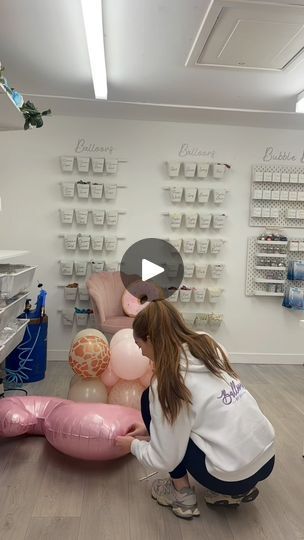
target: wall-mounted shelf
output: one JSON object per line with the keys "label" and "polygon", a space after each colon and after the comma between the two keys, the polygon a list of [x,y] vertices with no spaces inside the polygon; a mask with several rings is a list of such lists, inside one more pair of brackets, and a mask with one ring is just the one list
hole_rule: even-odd
{"label": "wall-mounted shelf", "polygon": [[272,284],[270,283],[279,284],[284,284],[285,282],[285,280],[281,279],[273,279],[259,278],[255,278],[255,282],[258,283],[267,283]]}
{"label": "wall-mounted shelf", "polygon": [[266,270],[277,271],[284,272],[286,271],[286,267],[281,267],[263,266],[255,266],[255,269],[258,270]]}
{"label": "wall-mounted shelf", "polygon": [[288,241],[271,241],[263,240],[259,240],[255,243],[262,245],[279,246],[286,246],[288,243]]}
{"label": "wall-mounted shelf", "polygon": [[266,253],[256,253],[256,257],[274,258],[285,258],[288,256],[285,254],[270,253],[264,252]]}

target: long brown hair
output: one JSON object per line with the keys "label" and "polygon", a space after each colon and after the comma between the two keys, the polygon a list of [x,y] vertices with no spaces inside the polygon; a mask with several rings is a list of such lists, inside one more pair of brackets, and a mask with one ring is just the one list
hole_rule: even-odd
{"label": "long brown hair", "polygon": [[181,315],[169,301],[159,300],[151,303],[135,317],[133,324],[134,336],[145,341],[149,337],[154,350],[154,361],[155,365],[154,374],[157,379],[158,387],[158,397],[165,417],[172,425],[184,404],[188,405],[192,403],[191,391],[186,387],[180,369],[180,354],[183,353],[187,362],[184,345],[187,345],[192,355],[201,360],[208,370],[216,376],[222,378],[224,372],[237,380],[238,376],[233,369],[223,349],[209,336],[205,334],[197,334],[187,327]]}

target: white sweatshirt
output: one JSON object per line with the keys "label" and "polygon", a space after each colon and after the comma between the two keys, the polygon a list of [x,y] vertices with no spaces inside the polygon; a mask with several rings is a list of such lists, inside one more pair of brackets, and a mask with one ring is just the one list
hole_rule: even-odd
{"label": "white sweatshirt", "polygon": [[183,406],[173,425],[165,419],[158,399],[157,381],[152,382],[153,394],[150,387],[149,395],[151,419],[150,430],[151,442],[133,440],[131,447],[131,451],[141,463],[159,471],[172,471],[183,459],[190,438],[206,455],[206,467],[209,473],[218,479],[229,482],[243,480],[256,473],[274,454],[274,429],[259,408],[256,401],[239,380],[235,380],[225,373],[223,374],[224,380],[217,377],[210,372],[201,361],[194,357],[186,347],[188,362],[187,370],[185,359],[181,354],[181,369],[184,373],[184,380],[192,395],[192,406]]}

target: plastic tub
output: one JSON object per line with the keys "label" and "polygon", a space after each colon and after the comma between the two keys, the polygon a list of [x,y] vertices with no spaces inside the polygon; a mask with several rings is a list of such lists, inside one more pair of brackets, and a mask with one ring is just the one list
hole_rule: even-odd
{"label": "plastic tub", "polygon": [[21,319],[16,321],[17,329],[15,333],[3,341],[1,341],[1,332],[0,335],[0,363],[2,363],[11,352],[22,342],[26,328],[27,324],[29,323],[29,319],[25,320]]}
{"label": "plastic tub", "polygon": [[8,301],[6,307],[0,309],[0,331],[7,325],[8,321],[11,321],[17,318],[24,310],[25,305],[25,301],[29,293],[24,294],[22,293],[14,297]]}
{"label": "plastic tub", "polygon": [[21,265],[0,265],[0,296],[4,298],[11,298],[17,295],[18,293],[23,292],[29,289],[31,285],[37,265],[32,267]]}

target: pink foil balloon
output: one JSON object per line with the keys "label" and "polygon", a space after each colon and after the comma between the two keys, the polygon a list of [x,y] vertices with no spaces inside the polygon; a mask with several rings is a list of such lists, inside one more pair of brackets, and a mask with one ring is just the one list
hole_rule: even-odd
{"label": "pink foil balloon", "polygon": [[113,387],[110,391],[108,398],[108,403],[122,405],[120,406],[131,407],[135,409],[140,409],[140,404],[141,396],[145,388],[137,381],[129,381],[119,380]]}
{"label": "pink foil balloon", "polygon": [[123,329],[115,333],[112,338],[110,344],[110,349],[112,349],[115,345],[121,341],[126,339],[128,340],[133,339],[133,330],[128,328],[129,329]]}
{"label": "pink foil balloon", "polygon": [[149,359],[142,355],[141,351],[132,337],[132,340],[124,340],[117,343],[111,350],[111,365],[114,371],[121,379],[128,380],[134,380],[142,377],[145,373],[149,365]]}
{"label": "pink foil balloon", "polygon": [[45,435],[50,444],[58,450],[73,457],[88,460],[99,460],[116,459],[127,453],[115,446],[115,440],[118,435],[125,435],[135,422],[142,422],[141,414],[134,409],[118,406],[103,404],[78,403],[58,398],[39,396],[31,396],[27,397],[13,397],[0,400],[0,437],[13,437],[26,434]]}
{"label": "pink foil balloon", "polygon": [[109,388],[113,386],[118,382],[119,378],[115,373],[112,368],[111,365],[111,360],[108,366],[101,376],[101,381]]}

